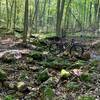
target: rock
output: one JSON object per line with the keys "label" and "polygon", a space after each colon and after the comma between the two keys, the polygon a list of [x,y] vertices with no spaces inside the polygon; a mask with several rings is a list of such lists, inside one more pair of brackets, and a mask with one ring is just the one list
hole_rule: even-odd
{"label": "rock", "polygon": [[73,62],[77,61],[77,58],[73,56],[73,58],[72,56],[69,60]]}
{"label": "rock", "polygon": [[13,89],[9,89],[7,92],[7,94],[15,94],[16,92],[17,91]]}
{"label": "rock", "polygon": [[97,40],[92,43],[92,47],[96,49],[100,48],[100,40]]}
{"label": "rock", "polygon": [[46,86],[55,87],[59,81],[59,79],[55,77],[50,77],[49,79],[41,84],[41,87]]}
{"label": "rock", "polygon": [[72,74],[78,77],[80,77],[83,73],[81,69],[73,69],[72,72]]}
{"label": "rock", "polygon": [[[17,97],[23,97],[24,94],[21,92],[17,91],[16,94]],[[19,99],[18,98],[18,100],[19,100]]]}
{"label": "rock", "polygon": [[79,96],[77,100],[97,100],[93,97],[95,96],[91,96],[85,95],[87,96],[83,95],[85,96]]}
{"label": "rock", "polygon": [[27,85],[24,83],[26,82],[19,82],[18,81],[17,86],[18,91],[23,92],[25,89],[26,91]]}
{"label": "rock", "polygon": [[18,50],[7,50],[9,51],[5,51],[0,53],[0,57],[2,60],[3,61],[9,63],[10,63],[16,60],[16,59],[20,59],[22,56],[20,51]]}
{"label": "rock", "polygon": [[0,81],[0,88],[2,88],[2,83]]}
{"label": "rock", "polygon": [[15,89],[15,84],[11,82],[9,84],[9,88],[11,89]]}
{"label": "rock", "polygon": [[82,56],[82,59],[85,60],[89,60],[91,58],[91,54],[88,50],[87,52],[84,52]]}
{"label": "rock", "polygon": [[33,91],[34,92],[39,91],[39,88],[35,87],[37,88],[28,87],[28,89],[32,92]]}
{"label": "rock", "polygon": [[61,71],[61,76],[62,78],[66,78],[70,76],[71,75],[70,72],[63,69]]}
{"label": "rock", "polygon": [[31,57],[27,57],[26,60],[27,63],[30,64],[34,63],[33,58]]}
{"label": "rock", "polygon": [[34,51],[30,54],[28,55],[34,59],[32,60],[38,60],[39,61],[43,60],[43,57],[42,52],[36,51]]}
{"label": "rock", "polygon": [[0,70],[0,80],[2,81],[6,79],[7,77],[7,75],[5,71],[1,69]]}
{"label": "rock", "polygon": [[14,57],[14,55],[9,52],[6,52],[2,57],[2,61],[8,63],[10,63],[15,60]]}
{"label": "rock", "polygon": [[9,83],[11,82],[7,81],[4,81],[3,83],[4,87],[9,88]]}

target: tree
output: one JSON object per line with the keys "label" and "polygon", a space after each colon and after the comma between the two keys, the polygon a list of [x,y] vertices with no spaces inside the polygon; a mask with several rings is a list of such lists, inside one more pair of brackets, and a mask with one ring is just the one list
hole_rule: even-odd
{"label": "tree", "polygon": [[65,0],[57,0],[57,17],[56,30],[56,34],[59,36],[61,36],[61,25],[63,14],[64,8]]}
{"label": "tree", "polygon": [[9,26],[9,11],[8,4],[8,0],[6,0],[6,6],[7,16],[7,20],[6,18],[7,22],[7,30]]}
{"label": "tree", "polygon": [[28,0],[25,0],[25,7],[24,20],[24,29],[23,38],[23,42],[26,43],[27,42],[27,38],[28,26]]}
{"label": "tree", "polygon": [[15,29],[16,25],[16,0],[14,0],[14,14],[13,25],[13,29]]}

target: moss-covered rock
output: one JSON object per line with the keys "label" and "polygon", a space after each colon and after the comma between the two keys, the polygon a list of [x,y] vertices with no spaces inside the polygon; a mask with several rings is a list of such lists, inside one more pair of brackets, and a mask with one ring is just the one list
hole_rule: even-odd
{"label": "moss-covered rock", "polygon": [[16,88],[17,86],[18,91],[24,92],[22,91],[26,90],[27,86],[25,82],[18,82]]}
{"label": "moss-covered rock", "polygon": [[91,58],[91,54],[88,50],[87,52],[84,52],[82,56],[82,59],[86,61],[87,61]]}
{"label": "moss-covered rock", "polygon": [[11,52],[6,52],[2,57],[2,61],[6,63],[10,63],[15,61],[14,54],[10,53]]}
{"label": "moss-covered rock", "polygon": [[7,78],[7,74],[4,70],[0,69],[0,80],[2,81],[6,79]]}
{"label": "moss-covered rock", "polygon": [[28,55],[34,59],[32,60],[38,60],[39,61],[43,60],[43,57],[42,52],[38,51],[34,51],[30,54]]}
{"label": "moss-covered rock", "polygon": [[46,81],[49,77],[49,73],[47,68],[41,72],[40,71],[37,77],[38,81],[42,82]]}
{"label": "moss-covered rock", "polygon": [[78,100],[97,100],[92,96],[80,96],[79,95]]}
{"label": "moss-covered rock", "polygon": [[71,75],[70,72],[63,69],[61,71],[61,78],[67,78]]}

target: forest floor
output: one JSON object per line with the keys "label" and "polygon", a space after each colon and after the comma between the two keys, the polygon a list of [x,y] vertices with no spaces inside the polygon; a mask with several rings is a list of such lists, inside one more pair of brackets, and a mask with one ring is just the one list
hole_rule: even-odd
{"label": "forest floor", "polygon": [[[68,51],[62,53],[58,55],[50,54],[52,53],[48,51],[47,47],[41,45],[36,42],[37,41],[33,42],[34,46],[33,50],[27,47],[20,45],[22,41],[21,39],[16,39],[15,37],[11,36],[7,36],[3,37],[0,37],[0,100],[100,100],[100,48],[96,48],[92,51],[95,51],[95,57],[91,59],[91,58],[86,61],[78,59],[74,59],[69,56]],[[87,39],[87,42],[85,39],[81,40],[78,37],[78,41],[80,41],[85,44],[90,44],[96,40],[91,40]],[[99,40],[97,37],[96,41]],[[39,47],[39,49],[36,48]],[[89,53],[92,54],[92,52]]]}

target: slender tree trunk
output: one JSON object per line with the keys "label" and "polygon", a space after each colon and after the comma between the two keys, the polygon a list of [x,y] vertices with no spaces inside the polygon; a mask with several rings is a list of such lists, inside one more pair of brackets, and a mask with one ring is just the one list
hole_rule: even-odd
{"label": "slender tree trunk", "polygon": [[57,17],[56,30],[56,34],[59,36],[61,36],[61,25],[63,14],[64,8],[65,0],[62,0],[62,3],[61,0],[57,0]]}
{"label": "slender tree trunk", "polygon": [[45,24],[45,14],[46,8],[47,0],[44,0],[44,4],[42,14],[40,18],[41,20],[42,28]]}
{"label": "slender tree trunk", "polygon": [[37,26],[38,16],[38,12],[39,8],[38,10],[39,5],[39,0],[38,1],[36,0],[35,1],[35,31],[37,34]]}
{"label": "slender tree trunk", "polygon": [[[97,22],[97,28],[100,29],[100,1],[98,0],[98,5],[99,3],[98,8],[98,13],[97,18],[98,22],[97,20],[98,24]],[[100,30],[98,32],[100,35]]]}
{"label": "slender tree trunk", "polygon": [[6,8],[7,16],[6,21],[7,19],[7,30],[9,26],[9,13],[8,4],[8,0],[6,0]]}
{"label": "slender tree trunk", "polygon": [[60,22],[59,18],[60,12],[60,0],[57,0],[57,17],[56,30],[56,35],[60,35],[60,25],[59,20]]}
{"label": "slender tree trunk", "polygon": [[98,0],[96,0],[94,4],[95,16],[95,21],[96,27],[97,29],[100,21],[100,1]]}
{"label": "slender tree trunk", "polygon": [[23,42],[26,43],[27,42],[27,38],[28,26],[28,0],[25,0],[25,7],[24,20],[24,29],[23,38]]}
{"label": "slender tree trunk", "polygon": [[86,2],[87,4],[86,0],[85,0],[84,7],[84,28],[86,24]]}
{"label": "slender tree trunk", "polygon": [[[1,18],[1,11],[2,13],[1,8],[1,0],[0,3],[0,20]],[[0,22],[0,27],[1,25],[1,20]]]}
{"label": "slender tree trunk", "polygon": [[89,17],[89,25],[91,25],[91,22],[92,18],[91,20],[92,16],[92,9],[91,11],[92,7],[92,2],[90,2],[90,6]]}
{"label": "slender tree trunk", "polygon": [[14,34],[14,30],[16,26],[16,0],[14,0],[14,12],[13,25],[13,32]]}
{"label": "slender tree trunk", "polygon": [[48,27],[49,29],[48,24],[48,20],[50,17],[50,10],[51,0],[48,0],[48,12],[47,23],[47,33],[48,31]]}
{"label": "slender tree trunk", "polygon": [[64,21],[64,26],[66,26],[66,21],[67,23],[67,30],[69,26],[69,18],[70,8],[69,7],[71,3],[71,0],[69,0],[68,4],[66,8],[65,16]]}
{"label": "slender tree trunk", "polygon": [[12,21],[12,17],[13,13],[12,15],[13,12],[14,0],[13,0],[10,6],[10,10],[9,14],[10,12],[9,19],[9,27],[11,28]]}

